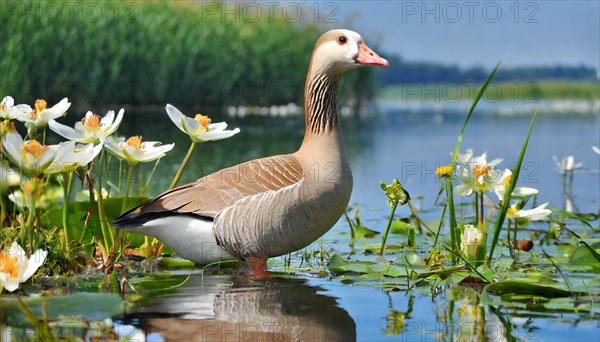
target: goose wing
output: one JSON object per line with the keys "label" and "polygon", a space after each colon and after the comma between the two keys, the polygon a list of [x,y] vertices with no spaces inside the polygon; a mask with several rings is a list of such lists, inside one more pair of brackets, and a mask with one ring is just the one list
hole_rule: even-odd
{"label": "goose wing", "polygon": [[195,182],[175,188],[160,195],[148,202],[133,208],[116,219],[112,224],[117,228],[136,228],[149,221],[163,217],[177,215],[196,215],[212,220],[218,213],[244,198],[269,191],[276,191],[295,184],[303,179],[303,170],[297,159],[291,154],[272,157],[253,160],[224,169],[199,179]]}

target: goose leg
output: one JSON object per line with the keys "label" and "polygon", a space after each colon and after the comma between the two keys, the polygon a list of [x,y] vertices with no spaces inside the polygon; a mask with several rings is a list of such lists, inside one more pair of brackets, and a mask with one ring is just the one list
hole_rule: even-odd
{"label": "goose leg", "polygon": [[267,271],[267,258],[249,257],[245,259],[249,267],[249,272],[250,276],[257,278],[269,278],[272,273]]}

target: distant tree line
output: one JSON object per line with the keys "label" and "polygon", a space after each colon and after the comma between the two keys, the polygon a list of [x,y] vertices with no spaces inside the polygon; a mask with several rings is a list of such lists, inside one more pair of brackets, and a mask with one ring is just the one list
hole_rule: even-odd
{"label": "distant tree line", "polygon": [[[380,72],[378,76],[382,83],[388,85],[406,83],[458,83],[483,82],[489,74],[491,68],[486,69],[482,67],[461,68],[455,65],[445,65],[437,63],[423,62],[408,62],[397,56],[392,56],[388,58],[390,62],[390,68]],[[598,80],[597,71],[594,67],[582,66],[549,66],[521,67],[502,67],[493,78],[495,82],[512,81],[570,80],[577,81],[585,81]]]}
{"label": "distant tree line", "polygon": [[[66,96],[77,106],[95,108],[116,105],[163,105],[168,102],[197,108],[230,105],[270,105],[302,102],[305,77],[314,45],[323,30],[311,20],[291,21],[277,11],[271,15],[251,15],[225,2],[117,1],[100,0],[92,2],[81,0],[38,1],[23,0],[2,3],[0,31],[0,96],[12,95],[17,102],[33,103],[36,98],[46,98],[50,104]],[[374,73],[366,68],[343,80],[341,95],[346,101],[353,102],[373,96]]]}

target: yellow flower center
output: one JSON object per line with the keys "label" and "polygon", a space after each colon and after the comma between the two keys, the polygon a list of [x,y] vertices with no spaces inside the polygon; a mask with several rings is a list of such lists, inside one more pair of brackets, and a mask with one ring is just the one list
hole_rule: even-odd
{"label": "yellow flower center", "polygon": [[37,99],[35,103],[35,109],[31,112],[29,113],[31,117],[35,118],[36,116],[37,118],[38,113],[45,111],[47,107],[47,103],[45,100],[41,99]]}
{"label": "yellow flower center", "polygon": [[36,195],[40,194],[41,196],[41,192],[35,190],[38,190],[39,181],[39,179],[37,178],[33,178],[23,182],[22,187],[23,193],[27,195],[31,195],[35,193]]}
{"label": "yellow flower center", "polygon": [[41,99],[37,99],[35,102],[35,109],[38,113],[43,111],[46,110],[47,106],[47,102],[45,100]]}
{"label": "yellow flower center", "polygon": [[0,251],[0,273],[4,273],[9,275],[10,279],[18,279],[19,275],[20,275],[18,267],[18,261],[16,257],[4,252]]}
{"label": "yellow flower center", "polygon": [[476,181],[477,179],[478,181],[479,177],[487,175],[491,169],[491,167],[486,165],[484,165],[476,164],[474,168],[474,173]]}
{"label": "yellow flower center", "polygon": [[131,146],[137,149],[141,149],[142,139],[142,137],[140,136],[133,136],[129,138],[124,142],[129,146]]}
{"label": "yellow flower center", "polygon": [[101,121],[101,119],[99,115],[93,114],[92,116],[82,119],[82,123],[85,128],[94,131],[98,131],[100,127]]}
{"label": "yellow flower center", "polygon": [[208,125],[211,123],[211,119],[207,116],[201,114],[197,114],[196,113],[195,118],[199,123],[201,127],[201,131],[202,129],[206,130],[208,129]]}
{"label": "yellow flower center", "polygon": [[14,123],[11,121],[6,120],[0,123],[0,136],[5,135],[9,133],[16,132],[16,129]]}
{"label": "yellow flower center", "polygon": [[35,140],[31,140],[24,142],[21,148],[21,151],[24,157],[28,154],[29,154],[33,155],[36,159],[42,156],[44,152],[48,150],[48,147],[40,144],[37,140],[33,139]]}
{"label": "yellow flower center", "polygon": [[0,104],[0,111],[4,112],[6,110],[5,105],[5,103],[3,102],[1,103]]}
{"label": "yellow flower center", "polygon": [[514,216],[518,211],[517,209],[510,207],[507,210],[507,216],[510,217]]}
{"label": "yellow flower center", "polygon": [[435,171],[437,176],[441,178],[441,177],[446,176],[450,176],[452,171],[452,166],[450,165],[444,165],[446,166],[437,167]]}
{"label": "yellow flower center", "polygon": [[510,183],[512,175],[508,175],[501,183],[501,185],[506,186]]}

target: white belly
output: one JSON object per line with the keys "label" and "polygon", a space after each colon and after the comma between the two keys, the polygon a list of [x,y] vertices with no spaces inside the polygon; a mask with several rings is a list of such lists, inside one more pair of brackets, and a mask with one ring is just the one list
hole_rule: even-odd
{"label": "white belly", "polygon": [[142,227],[128,230],[133,233],[154,236],[171,248],[180,256],[200,264],[207,264],[219,261],[232,260],[237,259],[233,255],[218,245],[213,233],[213,221],[200,219],[192,216],[182,215],[159,218],[158,219],[146,222]]}

